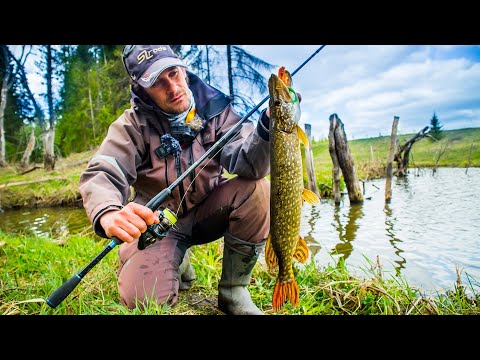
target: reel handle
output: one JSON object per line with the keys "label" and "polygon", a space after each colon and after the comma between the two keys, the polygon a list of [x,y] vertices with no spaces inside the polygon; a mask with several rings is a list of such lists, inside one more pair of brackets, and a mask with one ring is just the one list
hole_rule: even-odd
{"label": "reel handle", "polygon": [[176,223],[177,219],[176,215],[172,211],[167,208],[159,211],[159,224],[154,224],[147,226],[147,230],[140,236],[137,247],[140,250],[142,250],[156,242],[157,238],[161,238],[165,237],[172,226]]}

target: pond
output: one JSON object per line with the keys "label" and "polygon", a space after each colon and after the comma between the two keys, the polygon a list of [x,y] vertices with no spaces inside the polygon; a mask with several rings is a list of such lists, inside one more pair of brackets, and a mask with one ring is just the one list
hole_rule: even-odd
{"label": "pond", "polygon": [[[411,285],[434,295],[445,290],[454,290],[458,269],[463,285],[471,283],[478,291],[480,279],[480,168],[440,168],[435,172],[431,169],[412,169],[406,178],[394,178],[392,185],[392,200],[387,206],[384,201],[385,178],[365,182],[364,204],[350,205],[348,195],[344,195],[340,204],[336,206],[332,199],[322,199],[320,203],[313,206],[306,203],[302,210],[301,234],[310,246],[311,258],[319,268],[336,264],[342,257],[348,269],[361,276],[366,274],[365,270],[377,265],[377,258],[386,279],[395,277],[406,280]],[[83,208],[44,208],[11,210],[0,213],[0,229],[10,233],[26,233],[31,235],[56,237],[67,234],[93,234]]]}
{"label": "pond", "polygon": [[440,168],[435,172],[431,169],[412,169],[406,178],[394,178],[392,182],[392,196],[390,204],[385,205],[385,179],[373,180],[365,183],[364,204],[350,205],[348,195],[344,195],[340,204],[336,206],[333,200],[323,198],[318,205],[305,205],[302,214],[301,233],[309,245],[314,260],[319,267],[329,264],[335,265],[341,257],[349,269],[355,269],[360,272],[375,266],[378,260],[383,271],[391,278],[405,278],[410,286],[418,287],[434,295],[447,289],[453,291],[459,269],[462,283],[467,286],[472,283],[478,292],[480,283],[480,168]]}

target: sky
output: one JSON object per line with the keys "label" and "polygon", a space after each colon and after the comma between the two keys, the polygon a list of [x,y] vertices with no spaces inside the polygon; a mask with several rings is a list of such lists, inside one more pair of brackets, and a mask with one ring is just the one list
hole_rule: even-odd
{"label": "sky", "polygon": [[[480,45],[473,46],[461,45],[327,45],[312,58],[293,78],[293,88],[302,95],[301,107],[302,115],[300,122],[302,129],[307,122],[312,126],[312,136],[316,139],[324,139],[328,136],[330,115],[336,113],[342,122],[348,139],[356,139],[390,135],[394,116],[399,116],[398,134],[416,133],[430,124],[430,120],[435,112],[444,130],[474,127],[480,127]],[[291,73],[322,45],[243,45],[248,52],[278,67],[284,65]],[[257,103],[264,98],[259,98]]]}

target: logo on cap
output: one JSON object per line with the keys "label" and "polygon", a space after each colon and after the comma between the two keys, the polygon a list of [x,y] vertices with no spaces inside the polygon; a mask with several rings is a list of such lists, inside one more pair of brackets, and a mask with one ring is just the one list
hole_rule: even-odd
{"label": "logo on cap", "polygon": [[144,61],[152,58],[154,53],[160,52],[163,51],[167,51],[167,48],[165,47],[159,47],[148,51],[146,50],[144,50],[137,55],[137,60],[139,65],[140,64]]}

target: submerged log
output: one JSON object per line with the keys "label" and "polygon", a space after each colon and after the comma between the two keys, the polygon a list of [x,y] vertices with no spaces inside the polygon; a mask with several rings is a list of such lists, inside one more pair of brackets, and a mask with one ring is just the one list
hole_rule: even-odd
{"label": "submerged log", "polygon": [[333,163],[333,180],[335,200],[336,204],[340,202],[339,179],[339,171],[341,169],[348,192],[350,203],[359,203],[363,202],[363,196],[356,171],[353,159],[350,152],[343,124],[336,114],[332,114],[329,118],[330,122],[329,141],[329,150]]}
{"label": "submerged log", "polygon": [[305,124],[305,130],[308,140],[309,146],[305,148],[305,155],[307,174],[308,185],[308,189],[314,192],[320,199],[320,193],[317,184],[314,168],[313,158],[313,154],[311,144],[311,124]]}

